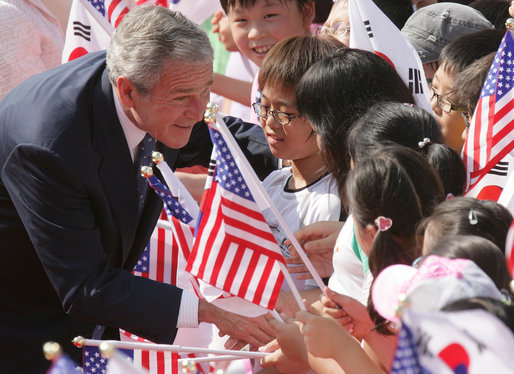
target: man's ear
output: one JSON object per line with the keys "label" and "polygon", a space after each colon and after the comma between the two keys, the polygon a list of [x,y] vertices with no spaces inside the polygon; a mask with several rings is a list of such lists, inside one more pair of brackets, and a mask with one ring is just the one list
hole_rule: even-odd
{"label": "man's ear", "polygon": [[315,1],[310,1],[305,4],[304,3],[304,8],[302,12],[303,14],[303,28],[310,33],[310,28],[315,16]]}
{"label": "man's ear", "polygon": [[134,105],[134,101],[136,94],[137,96],[137,91],[135,87],[132,83],[127,77],[123,76],[119,76],[117,80],[117,85],[116,89],[119,98],[124,108],[131,109]]}

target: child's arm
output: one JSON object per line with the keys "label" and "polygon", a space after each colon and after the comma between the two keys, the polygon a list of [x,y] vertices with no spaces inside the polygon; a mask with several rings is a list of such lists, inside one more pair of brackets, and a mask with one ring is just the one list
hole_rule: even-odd
{"label": "child's arm", "polygon": [[214,81],[211,87],[211,91],[217,94],[247,106],[251,106],[251,96],[252,82],[248,82],[232,78],[226,76],[221,74],[215,73],[214,76]]}
{"label": "child's arm", "polygon": [[[331,358],[335,360],[343,371],[347,374],[361,373],[374,374],[382,374],[385,372],[378,368],[362,348],[357,340],[347,333],[345,329],[334,319],[330,317],[324,317],[308,312],[301,311],[297,313],[296,318],[303,324],[301,328],[305,343],[309,352],[314,356],[324,358]],[[330,372],[322,370],[321,372]]]}

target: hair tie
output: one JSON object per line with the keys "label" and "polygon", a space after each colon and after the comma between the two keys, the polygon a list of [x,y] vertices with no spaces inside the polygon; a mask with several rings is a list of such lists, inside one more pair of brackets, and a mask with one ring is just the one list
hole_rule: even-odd
{"label": "hair tie", "polygon": [[404,103],[402,104],[410,107],[415,107],[415,104],[409,103]]}
{"label": "hair tie", "polygon": [[468,218],[470,225],[476,225],[478,222],[478,218],[476,212],[472,209],[469,211]]}
{"label": "hair tie", "polygon": [[392,225],[392,219],[382,216],[380,216],[376,218],[374,222],[379,231],[384,232],[382,231],[386,231],[390,229]]}
{"label": "hair tie", "polygon": [[451,200],[455,198],[455,195],[454,194],[450,192],[450,193],[447,194],[446,199],[447,200]]}
{"label": "hair tie", "polygon": [[432,141],[428,138],[424,138],[423,141],[419,142],[418,145],[420,149],[422,149]]}

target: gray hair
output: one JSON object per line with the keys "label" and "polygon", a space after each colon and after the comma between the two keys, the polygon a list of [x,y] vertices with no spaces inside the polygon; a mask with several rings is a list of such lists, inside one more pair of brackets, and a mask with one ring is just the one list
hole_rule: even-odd
{"label": "gray hair", "polygon": [[140,94],[148,94],[160,78],[162,69],[165,63],[172,62],[186,63],[191,64],[213,61],[213,51],[207,36],[202,29],[180,13],[158,6],[141,6],[135,8],[128,13],[113,33],[110,45],[107,50],[107,69],[110,81],[115,87],[118,78],[123,75],[130,80]]}

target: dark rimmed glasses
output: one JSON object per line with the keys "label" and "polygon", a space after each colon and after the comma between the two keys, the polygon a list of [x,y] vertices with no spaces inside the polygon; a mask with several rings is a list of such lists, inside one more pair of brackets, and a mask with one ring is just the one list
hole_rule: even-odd
{"label": "dark rimmed glasses", "polygon": [[451,93],[448,94],[443,96],[436,93],[434,89],[430,86],[430,98],[431,102],[434,98],[437,100],[437,104],[440,109],[449,114],[453,111],[464,112],[468,111],[466,110],[468,109],[464,106],[456,105],[453,103],[447,98]]}
{"label": "dark rimmed glasses", "polygon": [[273,116],[274,120],[283,126],[290,126],[291,120],[302,117],[302,115],[291,113],[286,113],[281,111],[275,110],[271,110],[270,108],[265,106],[260,103],[253,103],[252,105],[253,109],[258,117],[265,120],[271,115]]}

